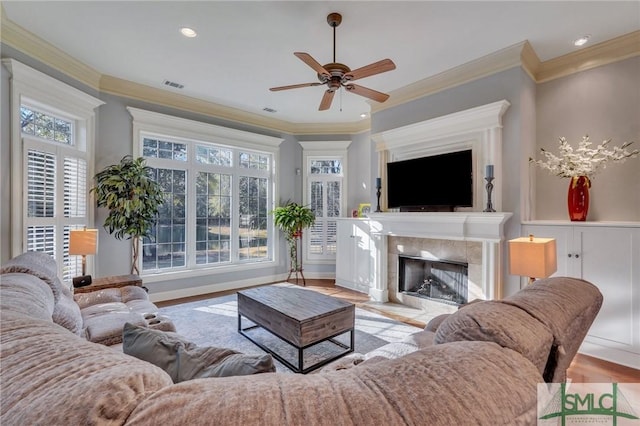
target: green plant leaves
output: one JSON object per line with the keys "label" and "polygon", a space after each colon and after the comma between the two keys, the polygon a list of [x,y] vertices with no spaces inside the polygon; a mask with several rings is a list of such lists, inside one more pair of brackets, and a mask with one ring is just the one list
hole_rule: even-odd
{"label": "green plant leaves", "polygon": [[288,238],[293,238],[295,234],[301,231],[302,229],[307,228],[313,225],[315,221],[315,215],[311,209],[293,202],[291,202],[281,206],[277,207],[271,212],[274,217],[274,224],[283,231]]}
{"label": "green plant leaves", "polygon": [[153,169],[147,166],[143,157],[134,159],[130,156],[124,156],[119,164],[109,166],[95,176],[95,186],[90,190],[95,193],[98,207],[104,207],[110,210],[109,214],[105,221],[104,226],[107,231],[118,239],[127,239],[148,236],[156,217],[159,207],[164,201],[163,191],[160,186],[153,178]]}

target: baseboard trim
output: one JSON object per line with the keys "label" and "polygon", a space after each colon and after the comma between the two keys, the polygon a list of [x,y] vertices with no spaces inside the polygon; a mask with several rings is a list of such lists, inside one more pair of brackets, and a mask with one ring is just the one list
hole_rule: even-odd
{"label": "baseboard trim", "polygon": [[579,349],[579,353],[613,363],[640,370],[640,358],[638,354],[614,348],[611,348],[585,341],[584,341]]}

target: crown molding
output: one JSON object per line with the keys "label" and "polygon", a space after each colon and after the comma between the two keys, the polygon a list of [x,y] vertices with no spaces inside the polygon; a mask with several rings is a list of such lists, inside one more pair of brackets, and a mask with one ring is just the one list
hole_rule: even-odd
{"label": "crown molding", "polygon": [[212,116],[223,119],[257,126],[279,131],[289,132],[290,123],[281,120],[277,120],[229,107],[161,89],[136,83],[105,74],[101,76],[99,88],[101,92],[123,97],[152,103],[200,114]]}
{"label": "crown molding", "polygon": [[539,70],[535,74],[535,82],[541,83],[604,65],[640,55],[640,30],[624,35],[557,58],[551,59],[542,63]]}
{"label": "crown molding", "polygon": [[1,42],[15,49],[20,51],[94,89],[98,90],[101,73],[87,65],[79,61],[56,47],[16,24],[7,18],[3,7],[0,19],[0,36]]}
{"label": "crown molding", "polygon": [[529,44],[528,41],[524,41],[453,68],[390,92],[390,98],[383,104],[372,104],[372,113],[378,112],[387,109],[460,85],[518,66],[522,64],[521,56],[524,46]]}
{"label": "crown molding", "polygon": [[136,83],[104,74],[100,80],[100,92],[157,104],[195,113],[201,114],[276,131],[294,134],[317,134],[356,133],[368,130],[367,122],[345,123],[292,123],[267,117],[253,113],[203,100]]}
{"label": "crown molding", "polygon": [[350,144],[351,144],[351,140],[347,140],[343,141],[299,141],[298,143],[302,146],[304,150],[311,151],[346,151]]}
{"label": "crown molding", "polygon": [[531,45],[527,40],[522,46],[521,54],[520,55],[521,61],[521,65],[524,71],[529,75],[532,80],[536,81],[536,74],[539,70],[542,64],[535,51]]}
{"label": "crown molding", "polygon": [[390,92],[390,97],[384,104],[377,104],[371,103],[372,113],[378,112],[454,87],[515,67],[519,66],[537,83],[541,83],[632,57],[640,55],[640,31],[636,31],[550,60],[541,62],[530,43],[526,41],[511,46],[396,90]]}

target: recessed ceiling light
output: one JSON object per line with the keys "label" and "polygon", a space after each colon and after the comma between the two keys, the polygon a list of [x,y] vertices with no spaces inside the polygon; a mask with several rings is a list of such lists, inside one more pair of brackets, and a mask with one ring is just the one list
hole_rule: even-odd
{"label": "recessed ceiling light", "polygon": [[590,35],[585,35],[581,37],[575,40],[574,40],[573,44],[577,47],[582,46],[587,43],[590,37]]}
{"label": "recessed ceiling light", "polygon": [[364,113],[364,112],[360,114],[361,119],[362,118],[366,118],[367,117],[367,113]]}
{"label": "recessed ceiling light", "polygon": [[184,27],[180,29],[180,32],[186,37],[192,38],[197,36],[197,35],[196,31],[192,29],[187,27]]}

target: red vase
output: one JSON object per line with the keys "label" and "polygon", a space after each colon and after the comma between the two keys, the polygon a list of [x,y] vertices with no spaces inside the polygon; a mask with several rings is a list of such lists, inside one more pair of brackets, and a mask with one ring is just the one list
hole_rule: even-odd
{"label": "red vase", "polygon": [[586,221],[589,207],[589,189],[591,185],[589,178],[586,176],[576,176],[571,178],[568,193],[568,208],[569,216],[571,221]]}

